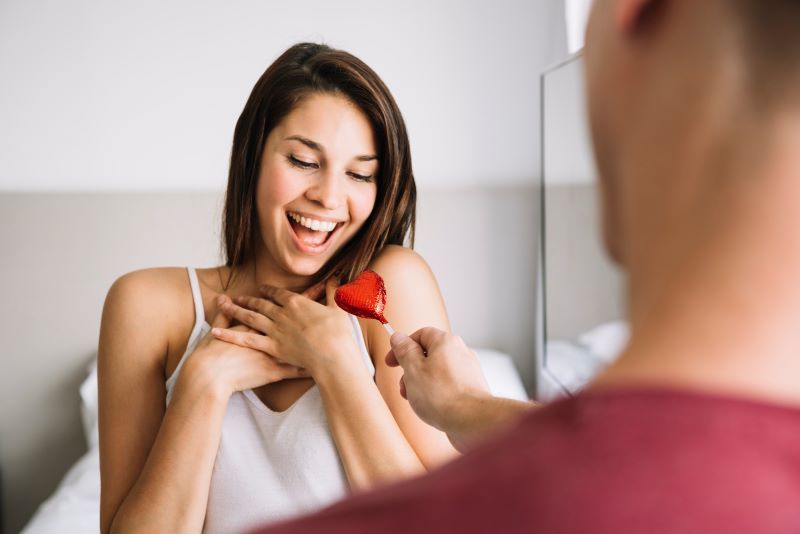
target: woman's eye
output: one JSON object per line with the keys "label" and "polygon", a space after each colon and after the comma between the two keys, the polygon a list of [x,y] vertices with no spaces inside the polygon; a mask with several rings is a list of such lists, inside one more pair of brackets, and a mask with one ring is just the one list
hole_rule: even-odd
{"label": "woman's eye", "polygon": [[315,169],[319,167],[316,163],[304,161],[299,159],[292,155],[288,155],[288,160],[292,165],[302,169],[310,169],[314,168]]}
{"label": "woman's eye", "polygon": [[373,175],[363,175],[351,172],[350,171],[349,176],[358,181],[367,182],[371,182],[373,178]]}

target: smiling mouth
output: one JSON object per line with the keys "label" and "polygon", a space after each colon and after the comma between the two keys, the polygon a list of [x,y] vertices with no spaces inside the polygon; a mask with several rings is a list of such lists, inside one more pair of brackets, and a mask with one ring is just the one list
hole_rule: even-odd
{"label": "smiling mouth", "polygon": [[303,244],[313,249],[322,247],[328,243],[333,235],[343,226],[343,222],[326,221],[319,219],[310,218],[294,212],[287,212],[287,218],[292,229],[299,241]]}

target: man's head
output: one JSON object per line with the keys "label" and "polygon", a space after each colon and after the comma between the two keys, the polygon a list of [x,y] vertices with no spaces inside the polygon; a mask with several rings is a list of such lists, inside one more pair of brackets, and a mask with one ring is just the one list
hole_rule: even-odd
{"label": "man's head", "polygon": [[701,158],[720,146],[711,147],[712,140],[742,127],[744,118],[762,117],[766,120],[791,108],[800,108],[800,0],[595,0],[587,31],[585,58],[590,120],[603,197],[605,239],[608,250],[615,259],[627,265],[631,236],[640,226],[661,226],[681,220],[681,212],[697,201],[699,189],[709,186],[679,171],[694,158]]}

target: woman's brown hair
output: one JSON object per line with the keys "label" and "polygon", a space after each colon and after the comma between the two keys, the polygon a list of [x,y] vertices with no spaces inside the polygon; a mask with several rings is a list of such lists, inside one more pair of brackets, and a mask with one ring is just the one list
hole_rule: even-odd
{"label": "woman's brown hair", "polygon": [[387,87],[373,70],[353,55],[321,44],[301,43],[290,47],[267,69],[255,85],[235,127],[223,216],[222,231],[226,265],[233,270],[254,259],[259,235],[255,196],[262,153],[269,133],[308,95],[322,93],[345,97],[359,108],[369,119],[377,147],[379,165],[376,175],[377,195],[372,212],[358,233],[339,250],[313,278],[312,283],[335,276],[342,282],[350,281],[365,269],[374,256],[387,244],[404,245],[407,236],[411,247],[414,243],[416,194],[406,127],[398,107]]}

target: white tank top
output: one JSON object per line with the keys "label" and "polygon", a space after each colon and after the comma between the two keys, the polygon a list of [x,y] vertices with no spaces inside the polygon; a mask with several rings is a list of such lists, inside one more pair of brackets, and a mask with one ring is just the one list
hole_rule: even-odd
{"label": "white tank top", "polygon": [[[314,385],[284,412],[273,412],[250,390],[235,393],[231,396],[225,413],[220,442],[213,470],[203,532],[209,534],[241,533],[262,524],[302,514],[321,508],[345,496],[349,488],[346,476],[328,425],[319,389]],[[176,369],[166,382],[168,405],[176,382],[182,367],[199,342],[211,329],[206,321],[196,271],[187,267],[194,301],[196,320],[185,352]],[[350,314],[354,334],[365,364],[374,377],[374,369],[357,319]]]}

